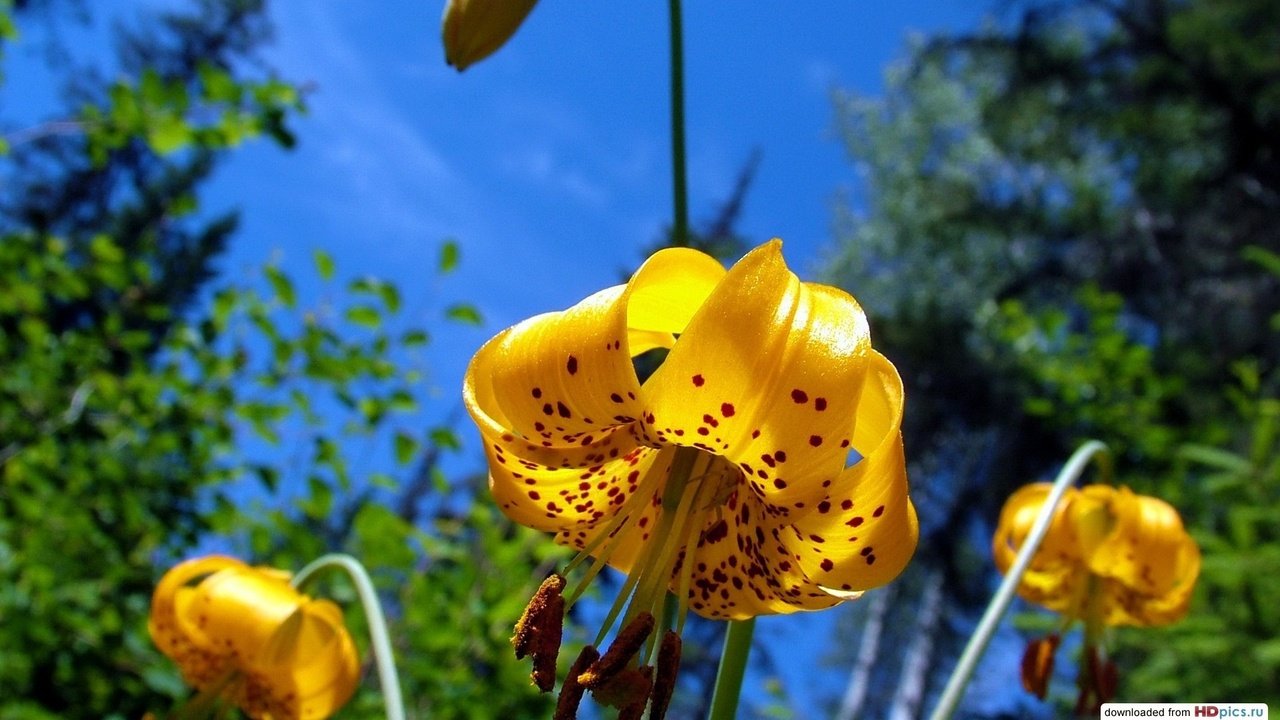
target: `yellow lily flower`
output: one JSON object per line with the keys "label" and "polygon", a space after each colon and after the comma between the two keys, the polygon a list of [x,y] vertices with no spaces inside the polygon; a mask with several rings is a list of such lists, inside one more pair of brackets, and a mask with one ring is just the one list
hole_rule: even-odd
{"label": "yellow lily flower", "polygon": [[[1075,620],[1092,621],[1105,626],[1155,626],[1168,624],[1185,617],[1200,566],[1200,551],[1183,526],[1177,510],[1162,500],[1106,485],[1095,485],[1068,490],[1052,521],[1049,530],[1019,586],[1021,597]],[[996,566],[1003,573],[1008,569],[1049,492],[1050,484],[1038,483],[1022,487],[1010,497],[1002,510],[993,544]]]}
{"label": "yellow lily flower", "polygon": [[164,574],[153,596],[148,628],[156,647],[178,664],[186,681],[199,690],[204,701],[226,700],[254,718],[313,720],[330,716],[349,700],[359,681],[359,662],[340,609],[328,600],[313,600],[290,587],[287,572],[253,567],[231,557],[209,556],[182,562]]}
{"label": "yellow lily flower", "polygon": [[494,53],[512,37],[538,0],[448,0],[442,20],[442,32],[447,64],[461,71]]}
{"label": "yellow lily flower", "polygon": [[[555,534],[556,541],[595,557],[600,561],[630,575],[627,591],[635,594],[622,625],[651,627],[667,589],[686,607],[707,618],[736,619],[829,607],[896,578],[914,552],[919,528],[908,490],[900,426],[904,391],[894,366],[871,347],[866,317],[854,299],[839,289],[800,281],[786,267],[778,239],[754,249],[728,271],[708,255],[686,248],[659,250],[625,284],[600,291],[568,310],[536,316],[502,332],[479,349],[465,375],[464,400],[486,443],[492,495],[515,522]],[[564,582],[546,583],[520,625],[524,628],[558,625],[556,597]],[[654,348],[668,349],[664,362],[642,383],[632,358]],[[538,655],[537,642],[517,633],[517,652]],[[585,685],[601,676],[593,670],[576,679]],[[673,676],[659,665],[657,679]],[[861,459],[846,467],[852,451]]]}
{"label": "yellow lily flower", "polygon": [[[1049,529],[1017,588],[1022,598],[1061,614],[1067,624],[1079,621],[1085,624],[1085,645],[1076,712],[1085,713],[1111,698],[1115,690],[1115,668],[1099,647],[1106,626],[1157,626],[1169,624],[1185,617],[1200,567],[1200,552],[1174,508],[1161,499],[1135,494],[1127,488],[1099,484],[1069,489],[1053,515]],[[993,540],[994,560],[1001,574],[1007,572],[1052,488],[1047,482],[1020,487],[1004,504]],[[1057,643],[1056,635],[1051,642],[1033,641],[1023,659],[1023,685],[1043,698]]]}

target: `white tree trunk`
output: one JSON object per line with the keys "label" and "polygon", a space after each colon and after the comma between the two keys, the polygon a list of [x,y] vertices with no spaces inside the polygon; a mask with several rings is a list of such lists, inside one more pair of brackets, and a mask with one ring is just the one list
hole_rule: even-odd
{"label": "white tree trunk", "polygon": [[894,587],[892,584],[881,589],[872,591],[858,651],[846,691],[835,720],[855,720],[861,713],[866,697],[871,673],[878,655],[880,640]]}
{"label": "white tree trunk", "polygon": [[934,636],[939,622],[942,599],[943,574],[940,570],[932,569],[927,572],[924,582],[924,589],[921,597],[915,635],[904,659],[899,681],[888,716],[889,720],[914,720],[920,716],[927,679],[932,662]]}

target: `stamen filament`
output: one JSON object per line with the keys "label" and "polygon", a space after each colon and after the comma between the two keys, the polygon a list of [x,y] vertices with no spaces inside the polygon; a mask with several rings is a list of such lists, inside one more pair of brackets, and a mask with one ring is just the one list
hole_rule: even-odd
{"label": "stamen filament", "polygon": [[[664,537],[669,536],[671,518],[668,508],[681,498],[691,478],[693,467],[702,453],[693,448],[675,447],[663,490],[662,511],[659,518],[659,525],[650,536],[660,535]],[[648,569],[653,566],[655,553],[659,551],[659,546],[666,543],[654,541],[646,543],[635,563],[598,633],[594,644],[600,645],[624,606],[628,607],[626,618],[631,620],[641,607],[629,605],[628,600]],[[661,478],[662,472],[654,472],[652,467],[650,473]],[[661,456],[656,462],[662,462]]]}
{"label": "stamen filament", "polygon": [[603,543],[609,540],[615,540],[623,533],[615,531],[627,521],[641,498],[647,500],[652,494],[650,486],[660,480],[661,473],[653,473],[651,464],[650,470],[643,478],[632,496],[622,505],[602,531],[594,538],[571,560],[562,573],[566,576],[575,569]]}
{"label": "stamen filament", "polygon": [[668,569],[668,561],[673,552],[679,534],[677,529],[681,528],[698,488],[686,486],[674,513],[664,507],[663,516],[654,532],[662,539],[654,538],[656,551],[652,560],[644,569],[643,578],[628,610],[627,617],[652,608],[655,592],[665,591],[666,581],[670,574],[664,575],[663,571]]}
{"label": "stamen filament", "polygon": [[[659,619],[659,627],[667,627],[670,620],[668,605],[665,599],[671,576],[675,571],[675,564],[683,549],[686,562],[689,558],[688,527],[702,527],[702,515],[698,507],[700,500],[705,494],[709,485],[704,472],[700,477],[703,481],[694,484],[691,488],[687,488],[674,517],[663,548],[660,565],[639,607],[644,607],[647,602]],[[651,638],[644,655],[646,663],[652,658],[658,639],[656,635]],[[677,598],[677,608],[687,605],[687,590],[683,598]],[[712,461],[708,455],[706,462],[708,469]]]}
{"label": "stamen filament", "polygon": [[592,564],[587,573],[577,584],[572,592],[566,597],[566,608],[570,607],[583,595],[590,584],[607,563],[609,558],[619,545],[624,534],[623,524],[629,520],[639,504],[651,502],[654,486],[661,480],[661,473],[650,472],[641,482],[633,496],[626,501],[606,528],[571,561],[564,571],[566,575],[571,571],[603,542],[608,542],[601,552],[594,556]]}
{"label": "stamen filament", "polygon": [[644,574],[644,570],[648,565],[658,543],[647,543],[641,552],[641,556],[637,560],[605,619],[599,632],[593,644],[599,646],[621,612],[624,606],[628,605],[627,601]]}

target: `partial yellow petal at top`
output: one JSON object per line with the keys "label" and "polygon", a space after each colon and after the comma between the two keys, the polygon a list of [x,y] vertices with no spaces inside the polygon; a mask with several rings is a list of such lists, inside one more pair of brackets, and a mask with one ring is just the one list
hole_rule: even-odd
{"label": "partial yellow petal at top", "polygon": [[494,53],[513,36],[536,3],[536,0],[449,0],[445,8],[442,23],[442,33],[447,63],[461,71]]}
{"label": "partial yellow petal at top", "polygon": [[652,331],[673,334],[683,333],[690,321],[727,273],[717,260],[701,252],[686,248],[669,248],[656,252],[638,269],[629,284],[629,296],[627,312],[627,326],[634,331]]}
{"label": "partial yellow petal at top", "polygon": [[826,494],[821,483],[842,471],[850,448],[870,343],[864,313],[850,296],[832,288],[801,283],[782,261],[780,241],[772,241],[750,252],[730,270],[701,307],[663,363],[645,385],[644,433],[651,441],[697,447],[734,461],[750,476],[749,486],[778,512],[805,514]]}

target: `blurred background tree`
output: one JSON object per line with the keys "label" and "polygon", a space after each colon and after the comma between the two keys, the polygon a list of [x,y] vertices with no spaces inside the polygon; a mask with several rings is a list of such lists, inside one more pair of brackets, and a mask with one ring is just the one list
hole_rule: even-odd
{"label": "blurred background tree", "polygon": [[[350,551],[364,559],[388,602],[406,690],[420,716],[492,718],[548,714],[548,701],[529,687],[526,670],[510,654],[511,598],[527,598],[552,547],[548,539],[509,525],[490,505],[472,503],[476,485],[446,482],[439,462],[460,446],[448,425],[425,425],[421,350],[431,336],[402,316],[399,289],[367,277],[336,286],[334,261],[320,250],[314,262],[325,296],[304,308],[294,281],[274,264],[236,285],[216,278],[215,262],[237,229],[236,212],[202,209],[199,194],[220,161],[243,142],[266,137],[287,148],[294,142],[288,127],[304,107],[301,88],[275,77],[256,54],[271,33],[261,0],[199,0],[115,30],[116,62],[79,66],[51,34],[45,53],[52,75],[66,81],[65,110],[42,119],[7,117],[0,120],[0,442],[0,658],[0,719],[133,718],[164,709],[187,693],[173,667],[152,648],[144,627],[151,592],[166,564],[201,547],[295,570],[325,551]],[[0,3],[0,53],[29,24],[93,23],[95,9],[79,2]],[[381,702],[371,681],[351,704],[350,716],[381,715]],[[460,302],[447,307],[445,322],[479,322],[476,309]],[[460,260],[456,243],[442,245],[438,272],[449,273]],[[331,579],[323,587],[338,600],[353,600],[352,588]]]}
{"label": "blurred background tree", "polygon": [[[838,120],[850,155],[867,180],[867,194],[842,203],[829,277],[864,297],[878,342],[901,369],[910,397],[905,430],[915,461],[913,495],[920,501],[923,539],[904,588],[942,576],[944,613],[931,615],[925,593],[912,593],[909,615],[937,618],[928,630],[910,622],[876,623],[876,603],[856,612],[892,636],[879,647],[905,647],[916,632],[938,632],[924,663],[881,649],[870,694],[857,698],[864,712],[891,717],[920,705],[904,703],[901,687],[915,684],[936,695],[992,586],[988,547],[993,518],[1011,489],[1047,475],[1083,439],[1097,436],[1116,451],[1121,482],[1173,501],[1205,551],[1204,571],[1189,619],[1169,629],[1120,633],[1121,698],[1168,701],[1189,696],[1278,702],[1280,616],[1258,600],[1280,592],[1275,574],[1263,572],[1280,550],[1280,474],[1275,427],[1280,293],[1274,252],[1280,243],[1280,6],[1267,0],[1013,2],[993,25],[978,34],[922,39],[889,75],[885,99],[838,95]],[[973,693],[968,711],[977,717],[1021,716],[1035,707],[995,707]],[[1012,674],[1017,668],[984,666],[980,673]]]}

